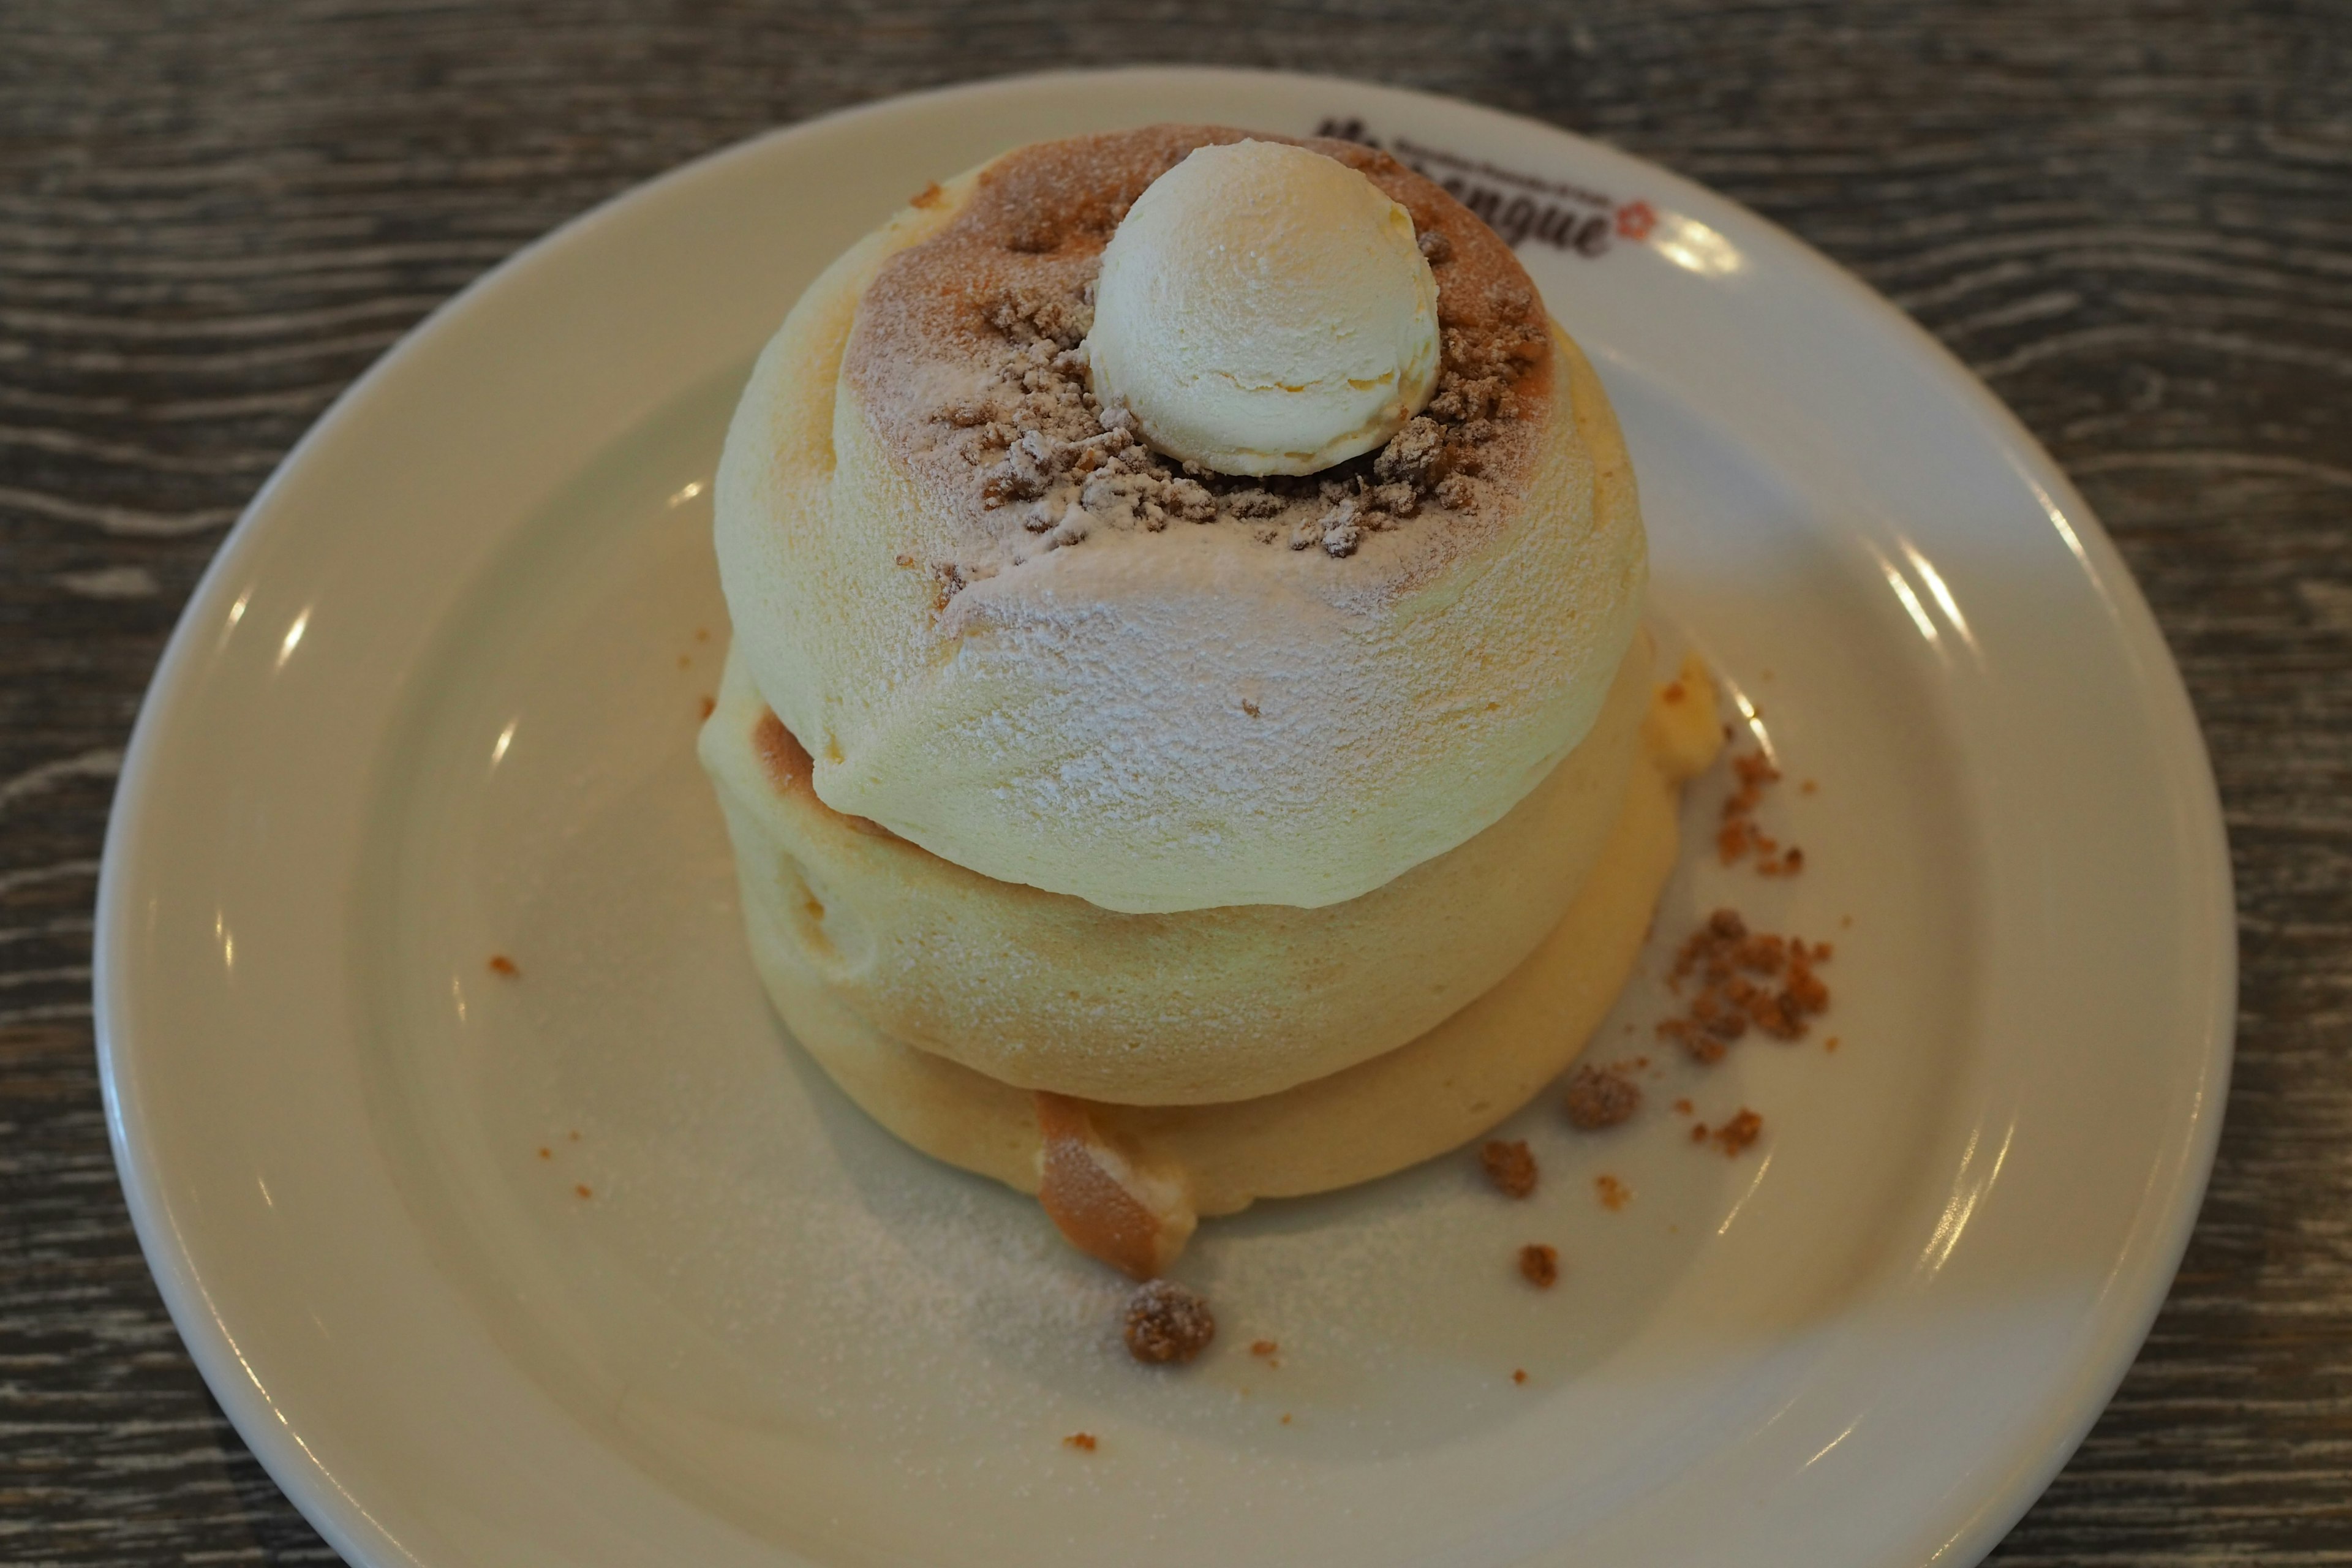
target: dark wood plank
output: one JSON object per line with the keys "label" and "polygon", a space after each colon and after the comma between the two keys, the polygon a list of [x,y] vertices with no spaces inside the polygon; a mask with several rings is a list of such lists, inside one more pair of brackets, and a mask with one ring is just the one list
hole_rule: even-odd
{"label": "dark wood plank", "polygon": [[671,164],[779,122],[919,86],[1025,68],[1158,59],[1267,63],[1413,84],[1529,113],[1654,156],[1770,214],[1885,289],[1985,375],[2084,485],[2138,573],[2188,677],[2213,751],[2232,835],[2245,960],[2241,1051],[2219,1172],[2185,1268],[2146,1352],[2084,1449],[1996,1556],[2001,1563],[2352,1563],[2352,11],[2341,5],[2200,6],[2151,0],[1952,6],[1675,0],[1462,5],[1215,0],[1185,7],[887,0],[874,4],[151,4],[144,0],[12,0],[0,6],[0,1560],[30,1563],[298,1563],[331,1559],[243,1450],[186,1362],[141,1262],[110,1170],[91,1062],[87,981],[92,875],[120,748],[163,636],[229,520],[332,395],[436,302],[552,224]]}

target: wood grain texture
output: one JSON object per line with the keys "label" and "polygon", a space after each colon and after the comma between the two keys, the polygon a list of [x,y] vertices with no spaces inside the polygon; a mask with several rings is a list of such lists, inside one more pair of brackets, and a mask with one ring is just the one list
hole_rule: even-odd
{"label": "wood grain texture", "polygon": [[88,984],[92,879],[119,752],[162,640],[228,521],[329,399],[436,303],[550,226],[676,163],[785,121],[915,87],[1023,68],[1155,60],[1265,63],[1416,85],[1532,114],[1662,161],[1769,214],[1886,291],[1983,374],[2084,486],[2138,574],[2187,676],[2212,750],[2233,840],[2244,965],[2239,1063],[2215,1184],[2180,1279],[2144,1353],[2079,1455],[1995,1556],[2001,1564],[2352,1563],[2352,11],[2341,5],[2205,5],[2143,0],[1938,6],[1714,0],[1462,5],[856,3],[162,5],[147,0],[0,0],[0,1559],[13,1563],[300,1563],[332,1559],[238,1444],[184,1357],[139,1256],[110,1168],[92,1064]]}

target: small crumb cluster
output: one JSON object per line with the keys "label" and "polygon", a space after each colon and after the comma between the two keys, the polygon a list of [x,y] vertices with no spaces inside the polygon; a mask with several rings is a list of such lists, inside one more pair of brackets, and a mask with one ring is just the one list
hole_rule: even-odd
{"label": "small crumb cluster", "polygon": [[1808,944],[1801,939],[1751,933],[1737,910],[1719,909],[1684,942],[1670,974],[1669,984],[1678,995],[1694,976],[1699,984],[1683,1016],[1658,1024],[1658,1034],[1680,1041],[1692,1057],[1702,1063],[1714,1063],[1752,1026],[1775,1039],[1794,1040],[1806,1035],[1811,1018],[1827,1009],[1831,994],[1814,968],[1832,957],[1828,942]]}
{"label": "small crumb cluster", "polygon": [[1214,1339],[1216,1324],[1208,1302],[1197,1293],[1170,1279],[1152,1279],[1139,1287],[1129,1298],[1125,1312],[1124,1341],[1131,1355],[1139,1362],[1155,1364],[1190,1362]]}
{"label": "small crumb cluster", "polygon": [[1752,856],[1757,873],[1768,877],[1797,875],[1804,867],[1803,849],[1794,845],[1784,846],[1760,829],[1753,818],[1766,787],[1782,777],[1769,757],[1760,750],[1733,757],[1731,762],[1738,785],[1722,805],[1722,821],[1717,836],[1720,862],[1728,867]]}
{"label": "small crumb cluster", "polygon": [[1537,1162],[1524,1141],[1509,1142],[1489,1141],[1481,1151],[1482,1164],[1492,1184],[1505,1195],[1517,1199],[1528,1198],[1536,1191],[1538,1176]]}
{"label": "small crumb cluster", "polygon": [[1736,1157],[1756,1142],[1761,1134],[1763,1124],[1761,1115],[1744,1107],[1730,1119],[1711,1130],[1703,1123],[1695,1123],[1690,1133],[1692,1142],[1714,1142],[1727,1157]]}
{"label": "small crumb cluster", "polygon": [[1563,1110],[1571,1125],[1581,1131],[1598,1131],[1623,1123],[1639,1110],[1643,1097],[1640,1084],[1617,1068],[1580,1065],[1570,1078]]}
{"label": "small crumb cluster", "polygon": [[[1480,1163],[1492,1186],[1512,1200],[1531,1197],[1538,1184],[1538,1165],[1525,1141],[1488,1141],[1480,1151]],[[1553,1246],[1533,1242],[1521,1247],[1517,1262],[1522,1277],[1538,1289],[1549,1289],[1558,1279],[1558,1251]]]}

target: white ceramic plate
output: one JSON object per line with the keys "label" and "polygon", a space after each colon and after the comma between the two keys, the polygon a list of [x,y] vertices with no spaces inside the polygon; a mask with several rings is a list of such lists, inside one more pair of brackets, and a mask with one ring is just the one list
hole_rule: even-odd
{"label": "white ceramic plate", "polygon": [[[1884,301],[1757,216],[1654,167],[1550,129],[1457,103],[1330,79],[1156,69],[1005,81],[885,103],[765,138],[678,171],[571,225],[466,291],[378,364],[300,444],[222,549],[163,658],[124,769],[102,880],[96,1005],[121,1176],[155,1275],[194,1358],[270,1474],[356,1563],[1789,1563],[1971,1562],[2021,1512],[2082,1436],[2139,1345],[2189,1232],[2219,1128],[2234,1000],[2231,896],[2210,776],[2179,681],[2145,606],[2081,499],[1988,393]],[[1544,1192],[1513,1207],[1450,1159],[1360,1191],[1213,1224],[1185,1264],[1224,1316],[1217,1351],[1181,1373],[1139,1370],[1114,1348],[1115,1286],[1055,1242],[1031,1204],[909,1154],[860,1119],[785,1041],[740,952],[729,856],[690,742],[726,635],[708,541],[708,489],[727,411],[752,355],[820,265],[928,182],[1024,141],[1176,117],[1300,132],[1347,121],[1491,205],[1562,321],[1592,351],[1629,428],[1653,534],[1657,615],[1712,652],[1789,769],[1765,820],[1809,852],[1803,877],[1769,882],[1693,849],[1659,921],[1662,944],[1717,901],[1836,945],[1833,1014],[1801,1048],[1749,1043],[1709,1073],[1658,1060],[1645,1117],[1610,1136],[1575,1138],[1548,1099],[1515,1124],[1544,1160]],[[1689,1142],[1675,1096],[1709,1121],[1752,1105],[1767,1136],[1738,1160]],[[1644,1051],[1664,1002],[1654,973],[1627,994],[1603,1051]],[[1533,1238],[1561,1247],[1564,1280],[1540,1295],[1513,1278],[1511,1256]],[[1694,792],[1689,826],[1703,845],[1721,782]],[[1634,1194],[1613,1213],[1594,1199],[1602,1173]]]}

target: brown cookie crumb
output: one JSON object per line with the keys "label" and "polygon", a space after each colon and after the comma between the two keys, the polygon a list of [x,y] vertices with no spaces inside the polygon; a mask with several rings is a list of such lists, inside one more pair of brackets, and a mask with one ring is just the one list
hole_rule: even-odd
{"label": "brown cookie crumb", "polygon": [[1519,1271],[1529,1283],[1539,1289],[1549,1289],[1556,1283],[1559,1274],[1557,1248],[1544,1244],[1528,1244],[1521,1248],[1518,1258]]}
{"label": "brown cookie crumb", "polygon": [[1525,1384],[1528,1379],[1528,1373],[1523,1369],[1515,1369],[1512,1374],[1512,1380],[1515,1384]]}
{"label": "brown cookie crumb", "polygon": [[1453,510],[1466,512],[1475,508],[1479,500],[1476,483],[1463,473],[1454,473],[1438,481],[1432,493],[1440,505]]}
{"label": "brown cookie crumb", "polygon": [[1813,967],[1831,959],[1832,950],[1827,942],[1808,944],[1801,939],[1752,933],[1736,910],[1721,908],[1685,941],[1669,974],[1669,986],[1678,994],[1695,974],[1700,982],[1684,1016],[1662,1021],[1656,1027],[1661,1036],[1680,1040],[1691,1056],[1704,1064],[1716,1061],[1752,1026],[1775,1038],[1792,1041],[1806,1035],[1811,1018],[1827,1010],[1831,994]]}
{"label": "brown cookie crumb", "polygon": [[1537,1163],[1524,1142],[1490,1141],[1482,1148],[1481,1161],[1487,1176],[1495,1187],[1506,1195],[1517,1199],[1525,1199],[1535,1191],[1539,1174]]}
{"label": "brown cookie crumb", "polygon": [[1744,1107],[1730,1119],[1711,1131],[1702,1124],[1694,1128],[1693,1142],[1714,1142],[1727,1158],[1736,1158],[1757,1142],[1762,1131],[1763,1123],[1759,1114]]}
{"label": "brown cookie crumb", "polygon": [[1622,1124],[1637,1112],[1643,1099],[1639,1084],[1612,1068],[1598,1068],[1589,1066],[1579,1066],[1570,1079],[1564,1107],[1570,1124],[1581,1131],[1596,1131]]}
{"label": "brown cookie crumb", "polygon": [[1615,1176],[1604,1173],[1595,1177],[1595,1187],[1600,1201],[1603,1207],[1612,1212],[1622,1210],[1632,1198],[1632,1192]]}
{"label": "brown cookie crumb", "polygon": [[1769,877],[1796,875],[1804,868],[1803,850],[1792,845],[1783,848],[1778,840],[1761,831],[1753,819],[1766,787],[1782,776],[1761,750],[1732,758],[1737,786],[1724,803],[1717,841],[1719,858],[1727,867],[1751,856],[1758,874]]}
{"label": "brown cookie crumb", "polygon": [[1073,1449],[1091,1453],[1097,1449],[1098,1442],[1094,1435],[1085,1432],[1076,1432],[1065,1436],[1062,1440],[1064,1446]]}
{"label": "brown cookie crumb", "polygon": [[1170,1279],[1152,1279],[1139,1287],[1130,1297],[1125,1310],[1124,1340],[1134,1359],[1148,1363],[1184,1363],[1192,1360],[1214,1339],[1215,1322],[1208,1303],[1202,1296]]}
{"label": "brown cookie crumb", "polygon": [[519,978],[520,973],[519,966],[507,954],[492,954],[487,963],[490,971],[505,978]]}

